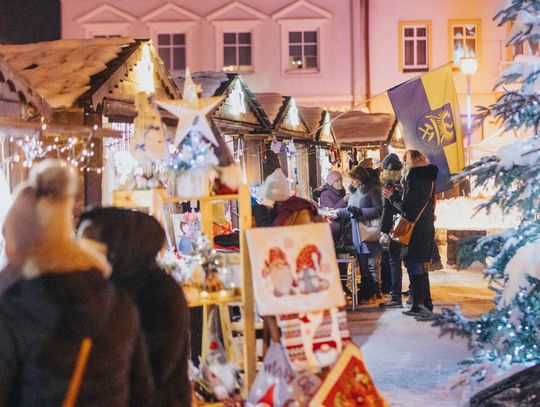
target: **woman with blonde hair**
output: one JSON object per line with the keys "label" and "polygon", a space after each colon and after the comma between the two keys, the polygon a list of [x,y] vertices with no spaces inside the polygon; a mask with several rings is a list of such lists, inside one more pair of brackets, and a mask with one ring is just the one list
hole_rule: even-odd
{"label": "woman with blonde hair", "polygon": [[416,222],[409,244],[406,248],[403,258],[410,278],[413,300],[413,304],[410,310],[403,312],[407,315],[416,316],[422,316],[431,314],[433,307],[430,291],[427,263],[431,261],[435,230],[434,224],[435,190],[438,168],[429,162],[428,158],[418,150],[407,150],[404,156],[404,166],[402,174],[403,194],[394,194],[394,190],[386,188],[383,191],[383,196],[391,201],[392,203],[409,222]]}

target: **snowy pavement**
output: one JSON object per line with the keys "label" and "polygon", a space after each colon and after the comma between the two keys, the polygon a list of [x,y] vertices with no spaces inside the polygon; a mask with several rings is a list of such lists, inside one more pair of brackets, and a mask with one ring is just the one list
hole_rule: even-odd
{"label": "snowy pavement", "polygon": [[[349,327],[356,343],[360,346],[365,358],[367,366],[378,388],[392,406],[401,407],[431,407],[460,406],[460,402],[450,394],[447,384],[449,378],[461,370],[458,362],[470,356],[465,339],[459,338],[439,337],[441,329],[432,327],[430,322],[419,322],[402,314],[402,309],[393,309],[384,311],[371,307],[348,313]],[[446,271],[431,273],[433,298],[436,306],[460,303],[468,315],[477,315],[491,307],[489,299],[492,293],[486,289],[480,271]]]}

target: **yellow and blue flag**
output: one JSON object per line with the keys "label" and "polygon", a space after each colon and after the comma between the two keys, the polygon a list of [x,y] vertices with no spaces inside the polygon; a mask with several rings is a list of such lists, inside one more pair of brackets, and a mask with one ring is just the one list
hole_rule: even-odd
{"label": "yellow and blue flag", "polygon": [[406,148],[419,150],[429,158],[430,162],[439,168],[436,192],[444,191],[452,186],[449,180],[450,175],[457,173],[464,168],[464,150],[458,100],[452,74],[452,64],[450,63],[388,90],[388,94],[402,132],[403,138]]}

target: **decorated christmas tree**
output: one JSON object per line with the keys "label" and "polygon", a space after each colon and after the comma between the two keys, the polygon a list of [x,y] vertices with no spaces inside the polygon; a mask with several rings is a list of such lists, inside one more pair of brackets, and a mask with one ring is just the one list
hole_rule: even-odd
{"label": "decorated christmas tree", "polygon": [[520,211],[521,219],[519,226],[494,235],[466,240],[461,246],[457,262],[460,267],[466,267],[474,261],[485,263],[485,274],[489,280],[489,287],[495,291],[495,308],[474,320],[465,318],[457,308],[453,310],[445,309],[435,324],[441,326],[443,333],[467,337],[473,354],[468,362],[478,367],[473,370],[477,379],[483,379],[490,366],[530,365],[540,363],[540,134],[540,59],[538,55],[538,46],[540,38],[540,2],[536,0],[508,0],[494,18],[501,25],[511,24],[507,45],[526,50],[527,56],[517,56],[512,64],[502,73],[495,86],[502,94],[493,105],[479,108],[482,121],[490,115],[499,121],[504,131],[522,135],[521,140],[501,148],[495,156],[486,157],[470,166],[456,177],[457,181],[467,177],[477,186],[493,185],[491,198],[479,208],[489,209],[497,205],[507,214],[511,209]]}

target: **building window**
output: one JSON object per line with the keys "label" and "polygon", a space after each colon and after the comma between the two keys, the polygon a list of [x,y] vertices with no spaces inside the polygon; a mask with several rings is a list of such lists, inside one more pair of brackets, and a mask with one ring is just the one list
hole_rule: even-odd
{"label": "building window", "polygon": [[159,33],[157,37],[158,52],[160,57],[169,71],[174,71],[185,70],[186,66],[186,35],[182,33]]}
{"label": "building window", "polygon": [[480,23],[476,21],[466,22],[450,22],[450,33],[452,56],[453,62],[455,66],[459,66],[462,57],[479,57]]}
{"label": "building window", "polygon": [[429,52],[430,30],[430,22],[399,22],[400,57],[400,71],[405,72],[421,72],[429,70]]}
{"label": "building window", "polygon": [[318,31],[289,31],[288,35],[289,47],[289,59],[288,70],[318,70],[319,66],[318,59]]}
{"label": "building window", "polygon": [[246,32],[232,33],[223,33],[223,70],[227,72],[249,72],[253,71],[252,56],[252,36],[251,32]]}

